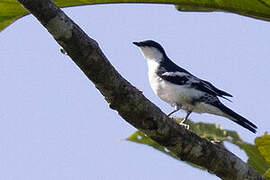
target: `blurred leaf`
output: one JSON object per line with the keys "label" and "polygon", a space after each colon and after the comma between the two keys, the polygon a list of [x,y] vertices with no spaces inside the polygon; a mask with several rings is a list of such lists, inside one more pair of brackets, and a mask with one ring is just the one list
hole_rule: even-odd
{"label": "blurred leaf", "polygon": [[270,163],[270,135],[266,134],[264,136],[256,138],[255,141],[255,143],[260,152],[267,162]]}
{"label": "blurred leaf", "polygon": [[230,12],[242,15],[269,21],[270,19],[270,0],[198,0],[178,0],[178,5],[176,5],[176,8],[181,11],[205,12],[216,11],[221,11]]}
{"label": "blurred leaf", "polygon": [[[174,4],[178,10],[183,11],[197,11],[201,12],[220,11],[232,12],[246,16],[252,17],[264,20],[270,21],[270,0],[147,0],[149,1],[143,0],[53,0],[59,7],[66,7],[86,5],[96,4],[115,3],[146,3],[169,4]],[[29,13],[15,0],[0,0],[0,31],[1,31],[10,24],[19,18]]]}
{"label": "blurred leaf", "polygon": [[[157,143],[151,139],[142,132],[141,131],[137,131],[127,138],[126,139],[126,140],[137,143],[142,144],[148,145],[168,155],[178,160],[180,160],[179,158],[165,147],[161,146]],[[188,164],[197,168],[203,169],[205,169],[194,164],[186,162]]]}
{"label": "blurred leaf", "polygon": [[[239,136],[235,131],[231,131],[222,129],[220,125],[204,123],[201,122],[195,123],[189,120],[188,120],[184,123],[190,125],[190,129],[189,130],[193,132],[203,138],[205,138],[211,141],[216,142],[228,141],[235,142],[242,141]],[[174,121],[178,123],[183,119],[180,118],[175,118]]]}
{"label": "blurred leaf", "polygon": [[268,164],[268,169],[265,170],[265,172],[264,177],[268,179],[270,179],[270,135],[266,134],[264,136],[256,138],[255,141],[256,146],[258,149],[260,153],[266,161]]}
{"label": "blurred leaf", "polygon": [[170,151],[166,148],[162,146],[161,146],[154,141],[148,137],[142,132],[141,131],[137,131],[134,133],[126,139],[126,140],[142,144],[145,144],[151,146],[156,149],[170,156],[179,160],[181,160],[176,156]]}
{"label": "blurred leaf", "polygon": [[[196,123],[191,122],[193,121],[188,120],[184,122],[190,125],[190,130],[203,138],[205,138],[222,146],[223,146],[222,142],[225,140],[230,141],[238,141],[241,139],[240,138],[236,132],[232,131],[222,130],[221,127],[214,124]],[[178,160],[180,160],[179,158],[166,148],[160,145],[151,139],[142,132],[141,131],[137,131],[131,135],[125,140],[131,141],[137,143],[148,145]],[[195,167],[202,169],[205,169],[191,163],[187,163]],[[174,120],[179,123],[182,120],[179,118],[175,118]]]}
{"label": "blurred leaf", "polygon": [[248,157],[248,161],[247,161],[249,165],[259,173],[259,174],[264,175],[268,168],[269,170],[270,166],[270,163],[269,165],[261,155],[256,146],[248,143],[243,142],[239,142],[236,144],[240,149],[244,150]]}
{"label": "blurred leaf", "polygon": [[0,0],[0,31],[2,30],[10,24],[19,18],[27,14],[27,11],[15,0]]}
{"label": "blurred leaf", "polygon": [[[267,161],[270,160],[270,138],[269,134],[267,137],[264,136],[256,139],[256,145],[259,144],[260,149],[258,150],[256,146],[248,143],[244,142],[235,131],[231,131],[222,129],[219,125],[203,123],[199,122],[200,123],[195,123],[189,120],[184,122],[190,125],[190,129],[188,129],[201,137],[209,140],[214,143],[218,144],[223,147],[223,142],[226,141],[236,145],[241,149],[245,151],[248,157],[248,164],[262,175],[264,175],[268,180],[270,172],[270,163],[265,161],[264,157],[265,159],[267,156]],[[126,140],[142,144],[148,145],[176,159],[181,160],[177,157],[165,147],[161,146],[140,131],[137,131],[130,136]],[[173,119],[178,123],[182,120],[178,118]],[[191,164],[193,166],[198,167],[198,166]]]}

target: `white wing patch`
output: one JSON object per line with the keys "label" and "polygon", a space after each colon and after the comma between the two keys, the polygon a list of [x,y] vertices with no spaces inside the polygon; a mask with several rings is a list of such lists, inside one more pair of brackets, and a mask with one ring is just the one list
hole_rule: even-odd
{"label": "white wing patch", "polygon": [[180,76],[181,77],[186,76],[190,76],[190,75],[184,72],[166,72],[161,75],[166,76]]}
{"label": "white wing patch", "polygon": [[186,84],[187,84],[187,85],[192,83],[196,83],[200,82],[200,79],[199,79],[192,75],[188,74],[184,72],[179,72],[180,71],[176,72],[166,72],[162,74],[162,76],[166,76],[179,77],[187,77],[188,80]]}

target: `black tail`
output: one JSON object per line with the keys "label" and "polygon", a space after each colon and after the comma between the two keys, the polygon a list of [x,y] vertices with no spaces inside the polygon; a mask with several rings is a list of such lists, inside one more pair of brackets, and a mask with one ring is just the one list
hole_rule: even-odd
{"label": "black tail", "polygon": [[256,133],[257,126],[240,115],[236,113],[221,103],[217,103],[219,104],[215,107],[218,107],[225,115],[227,117],[236,123],[249,130],[254,133]]}

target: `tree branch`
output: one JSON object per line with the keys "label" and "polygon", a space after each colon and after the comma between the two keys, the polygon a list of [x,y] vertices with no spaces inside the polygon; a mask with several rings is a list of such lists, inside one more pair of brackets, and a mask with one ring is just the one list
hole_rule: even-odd
{"label": "tree branch", "polygon": [[245,179],[263,179],[261,176],[236,156],[230,152],[186,130],[171,120],[156,106],[143,96],[141,92],[139,91],[120,75],[109,62],[95,41],[89,37],[59,8],[51,0],[19,0],[19,2],[35,16],[51,34],[55,39],[65,50],[71,58],[81,69],[85,74],[95,85],[105,98],[111,108],[118,111],[121,117],[161,145],[166,147],[182,160],[190,162],[205,168],[212,173],[216,174],[220,178],[229,180],[234,179],[240,180]]}

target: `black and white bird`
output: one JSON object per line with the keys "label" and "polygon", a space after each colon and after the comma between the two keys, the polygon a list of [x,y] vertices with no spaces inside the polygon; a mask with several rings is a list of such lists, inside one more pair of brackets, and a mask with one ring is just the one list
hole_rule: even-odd
{"label": "black and white bird", "polygon": [[225,106],[218,98],[219,97],[223,98],[230,101],[226,97],[232,97],[232,95],[224,91],[217,88],[209,82],[201,79],[193,75],[184,69],[180,67],[173,62],[169,59],[161,45],[156,42],[151,40],[139,42],[134,42],[132,43],[139,47],[147,61],[148,69],[148,74],[151,87],[156,95],[160,97],[164,101],[174,107],[174,110],[167,115],[169,116],[181,109],[185,110],[187,113],[184,119],[180,124],[188,128],[190,128],[184,122],[189,116],[191,112],[202,113],[208,113],[216,115],[225,117],[231,120],[254,133],[256,133],[257,128],[254,124]]}

